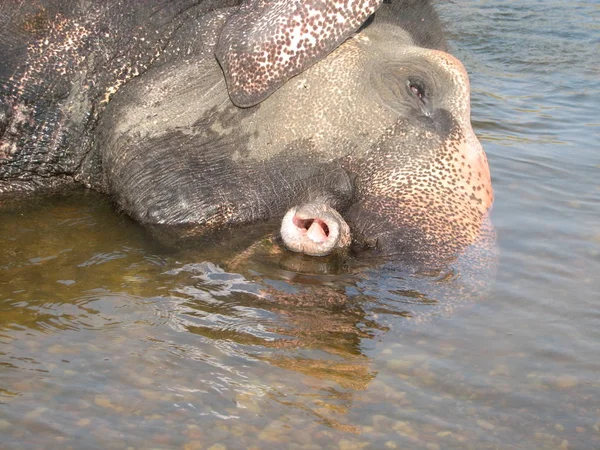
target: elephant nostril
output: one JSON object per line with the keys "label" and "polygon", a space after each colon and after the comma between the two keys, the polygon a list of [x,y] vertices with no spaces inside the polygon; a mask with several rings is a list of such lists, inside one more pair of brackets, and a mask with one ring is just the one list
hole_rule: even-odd
{"label": "elephant nostril", "polygon": [[313,228],[313,229],[318,226],[320,230],[325,237],[329,237],[329,228],[326,223],[318,219],[315,219],[314,221],[308,229]]}
{"label": "elephant nostril", "polygon": [[309,238],[315,242],[325,242],[329,237],[330,232],[329,227],[324,221],[318,218],[314,218],[304,219],[294,216],[293,223],[301,232],[306,234]]}
{"label": "elephant nostril", "polygon": [[293,220],[293,224],[297,227],[301,229],[307,230],[312,224],[314,220],[315,219],[302,219],[294,215]]}

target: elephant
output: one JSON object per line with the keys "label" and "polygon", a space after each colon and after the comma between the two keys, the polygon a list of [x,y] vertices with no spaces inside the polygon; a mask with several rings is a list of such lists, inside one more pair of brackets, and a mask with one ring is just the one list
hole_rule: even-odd
{"label": "elephant", "polygon": [[470,122],[469,76],[460,61],[448,53],[441,22],[430,0],[304,2],[296,0],[196,1],[187,0],[128,2],[47,1],[35,2],[3,2],[0,6],[0,57],[4,62],[0,69],[0,195],[18,195],[77,183],[110,195],[118,208],[157,235],[167,234],[188,243],[257,222],[275,221],[283,243],[289,250],[317,257],[339,252],[372,253],[386,259],[434,266],[449,260],[480,241],[493,200],[489,163]]}

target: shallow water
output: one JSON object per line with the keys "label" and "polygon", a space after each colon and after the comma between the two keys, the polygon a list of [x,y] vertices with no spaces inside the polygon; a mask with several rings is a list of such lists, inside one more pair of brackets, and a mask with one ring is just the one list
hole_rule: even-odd
{"label": "shallow water", "polygon": [[473,123],[489,157],[496,197],[492,218],[498,234],[499,259],[491,280],[459,264],[443,273],[421,273],[291,258],[260,238],[270,231],[269,225],[244,231],[244,238],[203,248],[176,252],[160,248],[132,221],[115,213],[105,197],[78,191],[72,195],[4,205],[0,227],[0,427],[3,448],[341,448],[447,448],[600,449],[600,118],[600,8],[594,2],[506,2],[496,1],[460,1],[439,5],[448,28],[451,48],[471,73]]}

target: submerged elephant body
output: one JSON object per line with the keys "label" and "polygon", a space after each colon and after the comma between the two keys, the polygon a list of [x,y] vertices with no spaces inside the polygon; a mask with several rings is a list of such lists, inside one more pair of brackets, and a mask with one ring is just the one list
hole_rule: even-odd
{"label": "submerged elephant body", "polygon": [[[312,22],[314,42],[305,36],[239,33],[230,25],[241,21],[250,30],[261,30],[265,20],[259,7],[295,4],[284,0],[277,2],[249,2],[240,7],[207,2],[186,12],[187,20],[177,15],[177,27],[168,30],[169,36],[156,55],[133,67],[138,73],[85,87],[85,77],[69,89],[58,109],[71,108],[66,120],[64,111],[53,145],[62,138],[62,152],[77,145],[68,139],[79,138],[82,149],[69,153],[74,162],[61,173],[112,195],[120,208],[139,222],[155,230],[168,230],[182,237],[194,238],[227,228],[264,220],[282,220],[281,233],[285,244],[292,250],[318,256],[340,249],[372,249],[395,259],[432,262],[443,260],[462,251],[477,239],[493,197],[487,160],[470,124],[468,77],[461,63],[446,52],[439,19],[428,1],[407,0],[382,5],[357,33],[326,33],[331,27],[326,18]],[[2,152],[7,163],[17,161],[20,133],[37,126],[26,121],[28,105],[17,92],[11,105],[5,105]],[[32,184],[15,169],[10,174],[5,163],[0,188]],[[248,47],[259,50],[254,59],[260,68],[241,75],[235,72],[250,67],[238,62]],[[361,22],[379,2],[364,2],[353,18]],[[313,45],[311,57],[296,64],[304,55],[289,53],[287,49]],[[290,6],[293,15],[279,20],[303,30],[301,16]],[[87,44],[85,60],[96,70],[97,55]],[[76,114],[87,122],[71,125]],[[86,94],[95,89],[95,98]]]}

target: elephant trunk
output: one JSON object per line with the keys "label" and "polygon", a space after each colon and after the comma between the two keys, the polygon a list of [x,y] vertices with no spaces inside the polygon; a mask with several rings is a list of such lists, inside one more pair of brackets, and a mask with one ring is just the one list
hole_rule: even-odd
{"label": "elephant trunk", "polygon": [[325,256],[337,250],[345,249],[350,245],[351,239],[350,228],[343,218],[335,209],[323,202],[311,202],[298,206],[292,207],[284,216],[281,226],[281,235],[285,245],[289,250],[313,256]]}

